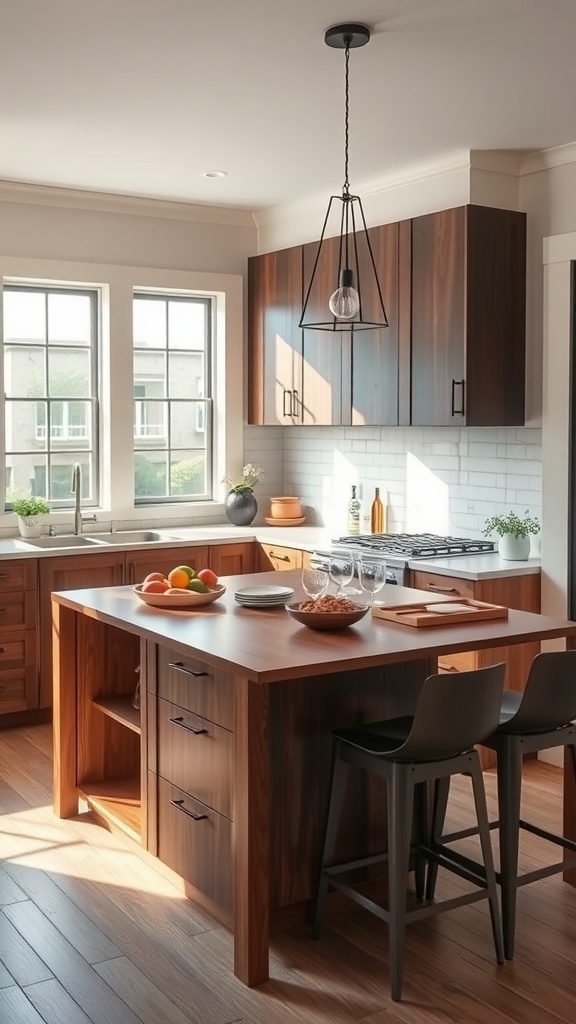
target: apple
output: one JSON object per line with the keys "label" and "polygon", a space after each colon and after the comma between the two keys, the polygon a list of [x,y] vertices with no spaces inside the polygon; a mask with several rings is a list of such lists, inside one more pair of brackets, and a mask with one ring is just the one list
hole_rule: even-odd
{"label": "apple", "polygon": [[156,581],[164,582],[165,578],[164,574],[157,572],[150,572],[145,578],[143,584]]}
{"label": "apple", "polygon": [[143,593],[152,593],[161,594],[166,593],[169,588],[163,577],[161,579],[145,580],[141,588]]}
{"label": "apple", "polygon": [[214,589],[218,584],[218,577],[210,568],[206,568],[199,571],[196,577],[203,582],[209,589]]}

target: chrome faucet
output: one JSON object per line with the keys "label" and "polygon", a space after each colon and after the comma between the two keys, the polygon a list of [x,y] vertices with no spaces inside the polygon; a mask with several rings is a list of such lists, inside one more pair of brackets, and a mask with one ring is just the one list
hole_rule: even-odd
{"label": "chrome faucet", "polygon": [[74,525],[74,535],[77,536],[81,534],[84,521],[96,522],[97,518],[95,514],[91,516],[86,517],[82,516],[81,505],[82,479],[81,467],[79,463],[75,463],[73,468],[72,481],[72,492],[75,496]]}

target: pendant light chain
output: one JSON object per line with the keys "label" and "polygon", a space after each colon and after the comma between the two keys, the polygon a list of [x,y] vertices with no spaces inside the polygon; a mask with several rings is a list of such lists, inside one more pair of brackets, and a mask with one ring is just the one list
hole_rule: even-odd
{"label": "pendant light chain", "polygon": [[347,41],[345,51],[345,136],[344,155],[345,159],[344,166],[344,182],[342,191],[344,196],[349,196],[349,172],[348,168],[349,158],[349,69],[350,47]]}

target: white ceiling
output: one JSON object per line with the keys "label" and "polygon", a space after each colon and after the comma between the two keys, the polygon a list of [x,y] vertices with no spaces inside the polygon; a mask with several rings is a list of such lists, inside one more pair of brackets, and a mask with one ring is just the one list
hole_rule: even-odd
{"label": "white ceiling", "polygon": [[[350,181],[354,190],[466,149],[532,152],[576,141],[576,0],[89,0],[0,0],[0,179],[257,210],[323,191],[339,191],[342,183],[344,54],[323,44],[325,28],[342,21],[364,22],[374,31],[370,43],[350,55]],[[226,179],[204,179],[202,172],[216,168],[228,171]]]}

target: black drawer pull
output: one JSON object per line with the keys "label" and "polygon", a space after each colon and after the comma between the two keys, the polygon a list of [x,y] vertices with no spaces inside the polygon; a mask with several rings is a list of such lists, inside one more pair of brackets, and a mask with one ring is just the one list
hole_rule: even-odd
{"label": "black drawer pull", "polygon": [[429,582],[426,587],[437,592],[446,593],[459,593],[456,587],[443,587]]}
{"label": "black drawer pull", "polygon": [[[292,417],[292,392],[284,389],[283,394],[283,417]],[[289,404],[287,409],[287,398],[289,398]]]}
{"label": "black drawer pull", "polygon": [[290,557],[286,555],[283,556],[278,554],[271,550],[269,556],[272,560],[288,562],[290,561]]}
{"label": "black drawer pull", "polygon": [[9,578],[9,574],[5,573],[1,573],[0,575],[0,579],[7,579]]}
{"label": "black drawer pull", "polygon": [[[451,396],[451,415],[464,415],[465,411],[465,381],[452,379]],[[456,400],[455,395],[456,387],[461,387],[461,401],[460,408],[456,409]]]}
{"label": "black drawer pull", "polygon": [[207,733],[208,730],[204,728],[196,729],[191,726],[186,724],[181,716],[176,718],[170,718],[169,721],[170,723],[178,726],[196,735]]}
{"label": "black drawer pull", "polygon": [[8,613],[7,612],[8,610],[5,606],[4,608],[0,608],[0,614]]}
{"label": "black drawer pull", "polygon": [[208,818],[206,814],[192,812],[185,807],[182,799],[178,800],[174,800],[170,799],[170,804],[180,811],[181,811],[196,821]]}
{"label": "black drawer pull", "polygon": [[182,663],[169,663],[169,668],[183,673],[195,677],[208,677],[209,673],[203,671],[199,672],[194,671],[185,667]]}

